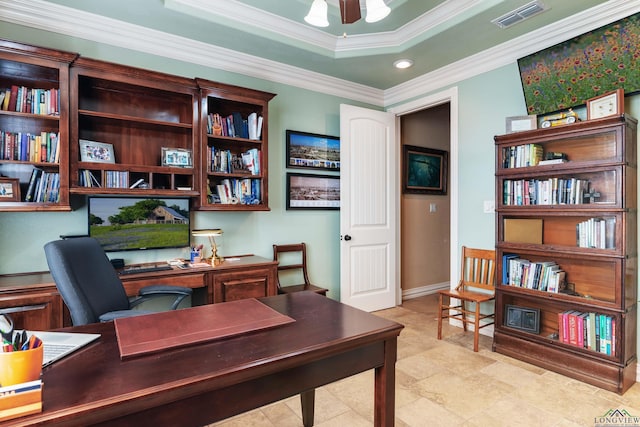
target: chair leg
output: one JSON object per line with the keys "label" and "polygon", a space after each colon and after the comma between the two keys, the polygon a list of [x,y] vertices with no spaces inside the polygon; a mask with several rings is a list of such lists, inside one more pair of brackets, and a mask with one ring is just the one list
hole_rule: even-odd
{"label": "chair leg", "polygon": [[474,334],[474,352],[478,352],[479,340],[479,333],[480,327],[479,329],[480,317],[480,303],[476,301],[475,306],[475,312],[474,327],[475,325]]}
{"label": "chair leg", "polygon": [[441,340],[442,336],[442,332],[443,308],[443,300],[444,296],[441,294],[439,295],[438,316],[438,327],[437,340]]}
{"label": "chair leg", "polygon": [[463,331],[467,332],[466,305],[466,301],[464,300],[460,300],[460,304],[462,311],[462,315],[461,315],[463,326]]}

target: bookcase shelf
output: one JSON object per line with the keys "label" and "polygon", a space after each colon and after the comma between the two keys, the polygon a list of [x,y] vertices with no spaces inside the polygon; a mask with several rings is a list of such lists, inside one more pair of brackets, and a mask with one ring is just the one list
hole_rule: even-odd
{"label": "bookcase shelf", "polygon": [[[0,211],[71,211],[68,194],[69,178],[68,170],[69,112],[69,67],[78,54],[24,45],[0,39],[0,89],[4,94],[0,110],[0,142],[2,146],[0,158],[0,176],[19,179],[20,201],[4,201],[0,197]],[[41,176],[40,170],[44,170],[49,174],[55,174],[54,200],[46,201],[27,201],[28,190],[32,177]],[[48,136],[44,139],[50,141],[55,140],[55,147],[59,151],[57,160],[45,161],[36,161],[34,156],[47,149],[51,150],[51,145],[34,145],[37,137],[41,138],[44,132]],[[19,152],[26,154],[21,157],[17,156]],[[20,94],[20,104],[17,99]]]}
{"label": "bookcase shelf", "polygon": [[[616,116],[553,128],[520,132],[496,137],[496,242],[498,281],[496,288],[496,319],[493,350],[618,393],[624,393],[635,381],[637,361],[637,223],[636,120],[627,116]],[[513,307],[536,314],[537,332],[515,327],[510,318]],[[539,156],[550,151],[567,159],[552,165],[538,165]]]}
{"label": "bookcase shelf", "polygon": [[[198,91],[194,80],[85,58],[78,58],[70,69],[71,87],[71,126],[70,152],[71,162],[71,194],[122,194],[176,196],[193,197],[199,195],[199,170],[193,166],[199,156],[198,133],[199,118],[198,111]],[[111,144],[116,163],[83,162],[79,144],[81,140]],[[163,148],[175,150],[188,150],[191,156],[191,167],[163,167],[162,154]],[[129,188],[143,179],[143,183],[133,188]]]}
{"label": "bookcase shelf", "polygon": [[201,153],[200,166],[203,178],[200,191],[199,210],[269,211],[268,198],[268,103],[275,95],[270,93],[227,85],[202,79],[196,79],[200,92]]}

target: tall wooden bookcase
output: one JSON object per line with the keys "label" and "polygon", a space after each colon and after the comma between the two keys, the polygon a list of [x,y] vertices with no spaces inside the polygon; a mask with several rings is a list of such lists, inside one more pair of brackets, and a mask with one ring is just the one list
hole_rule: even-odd
{"label": "tall wooden bookcase", "polygon": [[[0,39],[0,90],[14,92],[8,95],[7,104],[12,97],[15,105],[0,108],[0,127],[2,148],[0,158],[0,176],[11,178],[20,186],[20,198],[0,197],[0,211],[71,211],[69,200],[68,150],[69,130],[69,66],[78,54],[25,45]],[[42,182],[40,197],[36,198],[34,187],[28,191],[33,176],[34,184]],[[15,100],[20,95],[25,105],[21,109]],[[58,151],[52,158],[53,149]],[[52,139],[50,135],[58,135]]]}
{"label": "tall wooden bookcase", "polygon": [[[626,116],[616,116],[547,129],[534,130],[496,136],[496,241],[498,282],[496,288],[496,320],[493,347],[495,351],[563,374],[614,392],[623,393],[635,382],[637,359],[637,183],[636,120]],[[566,154],[567,161],[558,160],[555,164],[538,165],[536,155],[550,152]]]}
{"label": "tall wooden bookcase", "polygon": [[[194,197],[198,195],[199,179],[198,169],[195,162],[199,155],[199,132],[198,93],[195,80],[81,57],[74,62],[70,70],[71,80],[71,129],[70,148],[71,168],[71,194],[128,194]],[[81,153],[80,141],[87,141],[109,144],[113,147],[113,157],[109,155],[106,162],[87,161],[87,153]],[[163,161],[163,154],[184,154],[188,158],[183,162]],[[143,184],[129,188],[141,180]]]}
{"label": "tall wooden bookcase", "polygon": [[259,210],[269,210],[268,199],[268,103],[276,94],[223,84],[202,79],[195,79],[200,90],[201,132],[201,155],[200,164],[202,179],[198,210]]}

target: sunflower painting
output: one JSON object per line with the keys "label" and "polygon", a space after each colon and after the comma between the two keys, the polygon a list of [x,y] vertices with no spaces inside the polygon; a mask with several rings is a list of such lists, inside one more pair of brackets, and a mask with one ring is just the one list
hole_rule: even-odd
{"label": "sunflower painting", "polygon": [[586,100],[620,88],[628,94],[640,90],[640,76],[638,72],[640,49],[640,13],[631,16],[518,60],[519,68],[526,101],[528,114],[546,114],[585,104]]}

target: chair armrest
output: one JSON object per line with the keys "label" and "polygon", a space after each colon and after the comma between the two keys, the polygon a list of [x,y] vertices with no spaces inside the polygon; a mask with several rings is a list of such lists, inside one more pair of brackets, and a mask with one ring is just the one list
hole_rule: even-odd
{"label": "chair armrest", "polygon": [[151,285],[140,289],[137,297],[130,300],[130,307],[134,307],[145,301],[149,300],[156,297],[165,296],[175,296],[176,298],[171,307],[174,311],[182,301],[188,296],[192,295],[193,291],[191,288],[166,285]]}

